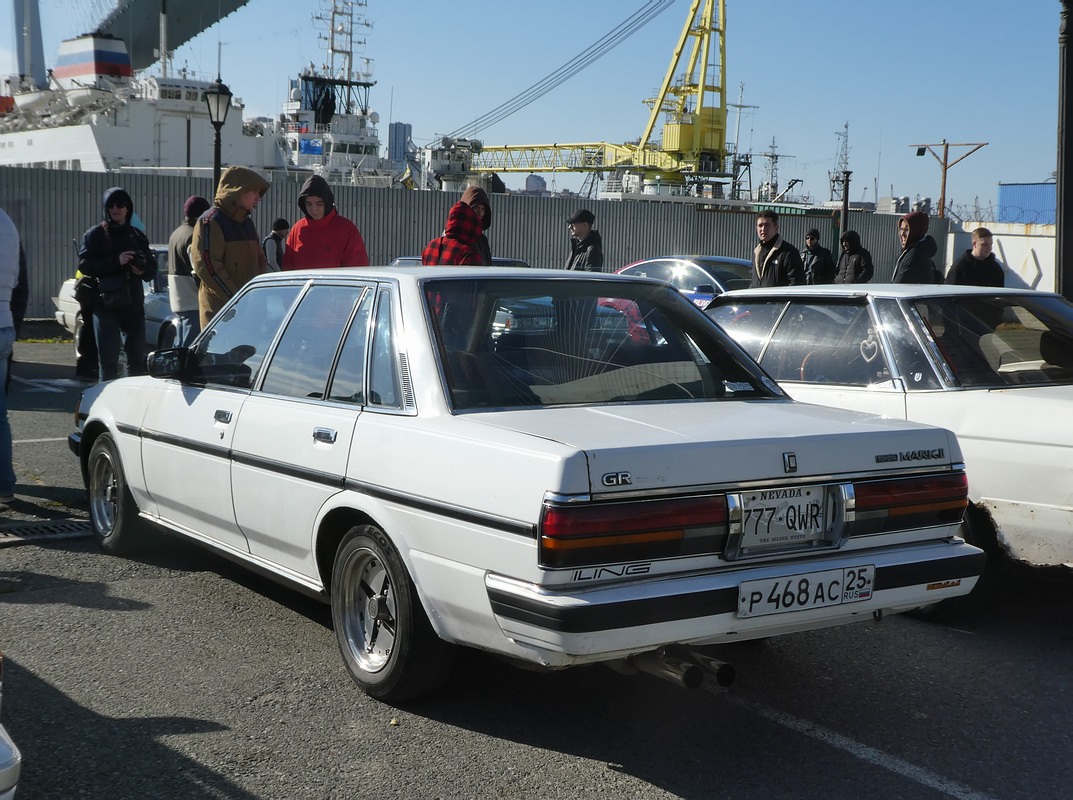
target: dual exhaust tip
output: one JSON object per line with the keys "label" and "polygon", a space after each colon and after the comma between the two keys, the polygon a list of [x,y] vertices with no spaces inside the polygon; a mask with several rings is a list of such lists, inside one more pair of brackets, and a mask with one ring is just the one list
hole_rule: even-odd
{"label": "dual exhaust tip", "polygon": [[729,687],[736,679],[736,671],[733,666],[681,645],[666,645],[655,650],[632,656],[628,662],[639,671],[667,680],[685,688],[695,689],[704,684],[706,678],[710,678],[720,687]]}

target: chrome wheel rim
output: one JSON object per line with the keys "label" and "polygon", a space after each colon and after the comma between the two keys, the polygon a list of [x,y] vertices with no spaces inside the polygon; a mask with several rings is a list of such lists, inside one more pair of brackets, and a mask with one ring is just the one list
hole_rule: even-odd
{"label": "chrome wheel rim", "polygon": [[348,648],[359,668],[368,673],[376,673],[387,665],[394,649],[397,633],[395,587],[383,562],[371,551],[362,549],[350,554],[344,569],[342,590],[344,603],[342,623]]}
{"label": "chrome wheel rim", "polygon": [[116,471],[110,457],[102,453],[93,463],[90,476],[90,508],[92,520],[97,533],[104,537],[111,534],[115,527],[117,515],[118,482]]}

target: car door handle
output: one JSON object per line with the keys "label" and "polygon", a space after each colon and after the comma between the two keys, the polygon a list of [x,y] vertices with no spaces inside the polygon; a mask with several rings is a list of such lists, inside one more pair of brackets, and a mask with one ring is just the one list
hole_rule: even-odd
{"label": "car door handle", "polygon": [[230,424],[232,417],[232,412],[227,410],[216,410],[214,415],[215,421],[225,424]]}
{"label": "car door handle", "polygon": [[332,429],[318,427],[313,430],[313,440],[330,444],[335,444],[337,437],[337,432]]}

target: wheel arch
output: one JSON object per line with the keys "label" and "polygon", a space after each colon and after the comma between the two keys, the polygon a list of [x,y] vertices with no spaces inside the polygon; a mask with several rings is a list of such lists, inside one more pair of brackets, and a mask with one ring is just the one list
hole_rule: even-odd
{"label": "wheel arch", "polygon": [[79,459],[82,476],[84,484],[88,484],[88,468],[89,456],[92,450],[94,444],[99,436],[110,432],[106,424],[99,420],[93,420],[87,422],[83,427],[79,449]]}

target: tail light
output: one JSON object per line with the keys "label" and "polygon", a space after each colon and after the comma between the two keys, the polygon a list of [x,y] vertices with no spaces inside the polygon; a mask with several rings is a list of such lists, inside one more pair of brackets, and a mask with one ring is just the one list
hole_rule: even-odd
{"label": "tail light", "polygon": [[727,537],[727,501],[724,495],[577,505],[544,504],[539,531],[540,563],[543,567],[558,568],[664,558],[721,552]]}
{"label": "tail light", "polygon": [[960,522],[968,503],[968,482],[964,472],[908,478],[853,483],[855,514],[849,535],[861,535]]}

